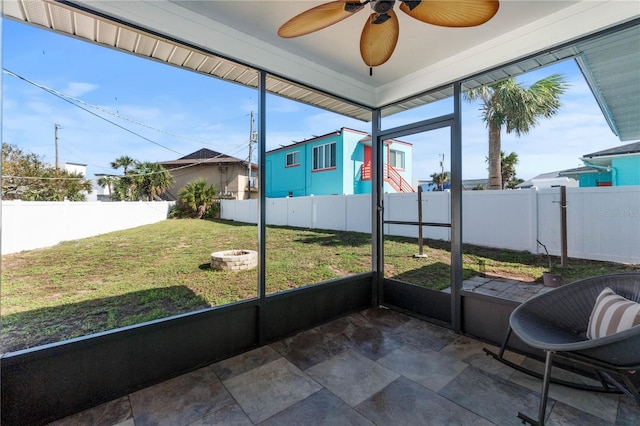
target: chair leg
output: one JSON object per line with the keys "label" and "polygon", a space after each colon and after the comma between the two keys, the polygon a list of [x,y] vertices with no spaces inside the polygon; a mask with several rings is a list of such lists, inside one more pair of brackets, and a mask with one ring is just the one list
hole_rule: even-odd
{"label": "chair leg", "polygon": [[512,328],[510,327],[509,326],[507,333],[499,350],[498,356],[499,358],[503,358],[506,348],[512,332]]}
{"label": "chair leg", "polygon": [[545,367],[542,385],[538,417],[537,421],[521,413],[518,413],[518,417],[522,420],[523,423],[528,423],[535,426],[544,426],[545,422],[546,408],[552,368],[554,351],[546,351],[546,356]]}

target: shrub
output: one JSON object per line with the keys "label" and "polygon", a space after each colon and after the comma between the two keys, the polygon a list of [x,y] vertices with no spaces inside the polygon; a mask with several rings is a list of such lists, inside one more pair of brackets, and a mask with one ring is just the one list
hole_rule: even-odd
{"label": "shrub", "polygon": [[208,185],[205,179],[199,179],[191,181],[183,188],[179,191],[179,198],[175,208],[171,211],[171,217],[180,218],[190,217],[200,219],[204,217],[209,218],[213,217],[215,213],[213,207],[214,202],[217,197],[217,189],[215,185]]}

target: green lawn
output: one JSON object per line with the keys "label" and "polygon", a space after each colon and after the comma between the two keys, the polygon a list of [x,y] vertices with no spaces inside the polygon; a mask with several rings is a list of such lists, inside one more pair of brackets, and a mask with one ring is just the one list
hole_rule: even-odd
{"label": "green lawn", "polygon": [[[220,305],[257,296],[257,269],[239,272],[214,271],[209,268],[209,256],[212,251],[257,248],[257,226],[228,222],[184,219],[165,221],[155,224],[60,244],[54,247],[3,256],[1,297],[2,317],[2,351],[15,350],[133,324],[215,305]],[[274,227],[268,227],[266,233],[267,257],[266,270],[268,294],[351,274],[369,271],[371,262],[371,236],[367,234]],[[417,259],[412,256],[418,251],[416,239],[392,237],[385,240],[385,276],[436,289],[447,288],[450,278],[450,262],[449,243],[427,240],[424,249],[427,258]],[[539,280],[546,264],[546,257],[525,253],[464,246],[464,278],[477,274],[480,268],[489,274],[519,278],[525,281]],[[632,271],[635,267],[603,262],[570,260],[571,268],[562,271],[566,282],[584,277],[615,271]]]}

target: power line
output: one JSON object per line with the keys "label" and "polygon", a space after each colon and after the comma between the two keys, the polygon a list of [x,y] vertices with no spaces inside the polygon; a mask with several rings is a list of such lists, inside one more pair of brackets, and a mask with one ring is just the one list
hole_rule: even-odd
{"label": "power line", "polygon": [[[205,145],[213,145],[194,139],[175,134],[158,129],[144,123],[137,121],[84,101],[65,94],[56,90],[35,82],[17,74],[3,67],[4,73],[19,79],[40,89],[76,107],[121,129],[156,145],[180,155],[184,154],[150,139],[104,117],[76,103],[79,103],[138,125],[175,137],[185,139]],[[88,178],[54,177],[16,176],[2,175],[2,179],[19,179],[42,180],[73,180],[86,179]],[[198,162],[171,169],[172,170],[178,170],[197,166],[208,162],[219,157],[228,155],[221,153],[217,156],[208,158]],[[245,141],[238,145],[239,149],[229,155],[233,155],[244,150],[246,143]],[[162,172],[164,171],[154,172],[141,174],[123,175],[129,177],[144,176]],[[58,167],[57,142],[56,144],[56,169]],[[94,166],[108,171],[108,168],[95,165]],[[56,139],[58,126],[56,123]],[[249,115],[243,113],[243,117]]]}
{"label": "power line", "polygon": [[108,119],[82,106],[75,103],[70,99],[66,98],[63,94],[34,82],[16,74],[4,68],[3,71],[8,74],[35,86],[78,108],[119,128],[149,142],[179,155],[184,155],[184,154],[150,139],[138,133]]}
{"label": "power line", "polygon": [[[169,136],[185,140],[207,146],[223,146],[220,144],[215,144],[206,142],[160,129],[150,125],[125,116],[97,105],[82,100],[30,80],[4,68],[3,71],[7,74],[16,77],[45,91],[56,96],[82,104],[86,106],[100,111],[118,118],[129,122]],[[250,114],[243,114],[239,116],[229,118],[223,121],[235,120],[235,119],[248,116]]]}
{"label": "power line", "polygon": [[91,180],[84,177],[50,177],[28,176],[18,176],[6,175],[2,175],[1,178],[4,179],[15,179],[38,180]]}
{"label": "power line", "polygon": [[[19,79],[57,97],[62,100],[123,130],[141,138],[156,145],[180,155],[184,154],[150,139],[87,109],[77,103],[82,104],[100,111],[114,116],[137,125],[175,137],[206,145],[214,146],[216,145],[207,143],[194,139],[168,132],[118,114],[96,105],[91,104],[58,91],[28,79],[5,68],[3,68],[4,73]],[[216,156],[199,162],[173,169],[174,170],[197,166],[219,156]],[[245,149],[246,141],[238,145],[240,148],[229,155],[235,155]],[[109,168],[93,165],[96,167],[107,170]],[[39,179],[36,177],[22,177],[29,179]],[[243,114],[243,118],[250,114]],[[230,154],[219,154],[221,156]],[[250,163],[251,158],[247,159]]]}

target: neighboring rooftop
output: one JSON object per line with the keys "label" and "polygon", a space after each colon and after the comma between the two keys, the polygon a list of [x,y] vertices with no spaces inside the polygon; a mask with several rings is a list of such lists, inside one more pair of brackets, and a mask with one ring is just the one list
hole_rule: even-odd
{"label": "neighboring rooftop", "polygon": [[209,164],[213,163],[216,164],[238,164],[236,163],[246,164],[246,161],[232,156],[209,149],[204,148],[175,160],[163,161],[159,163],[164,166],[172,166],[187,165],[196,163]]}
{"label": "neighboring rooftop", "polygon": [[525,189],[534,187],[541,188],[547,188],[561,186],[574,187],[578,187],[578,182],[572,178],[564,175],[564,171],[554,171],[540,174],[517,185],[516,188]]}
{"label": "neighboring rooftop", "polygon": [[598,173],[602,171],[598,169],[593,167],[586,166],[582,166],[582,167],[573,168],[571,169],[567,169],[559,172],[557,173],[561,176],[565,176],[575,178],[577,175],[581,174],[594,173]]}
{"label": "neighboring rooftop", "polygon": [[479,186],[486,188],[488,187],[488,179],[486,178],[481,178],[479,179],[463,179],[462,182],[462,186],[463,190],[473,190],[473,189],[478,187]]}
{"label": "neighboring rooftop", "polygon": [[288,145],[284,145],[273,149],[266,152],[270,153],[300,145],[312,142],[318,140],[326,138],[330,136],[336,136],[342,134],[340,133],[346,130],[347,131],[361,133],[365,136],[367,133],[359,131],[346,128],[342,128],[319,136],[313,134],[311,138],[300,141],[295,141]]}
{"label": "neighboring rooftop", "polygon": [[180,160],[202,159],[221,158],[226,158],[233,159],[235,158],[226,154],[215,151],[208,149],[204,148],[187,155],[180,158]]}
{"label": "neighboring rooftop", "polygon": [[640,142],[636,142],[628,144],[603,150],[588,154],[583,155],[583,158],[588,158],[608,156],[624,155],[627,154],[640,153]]}

